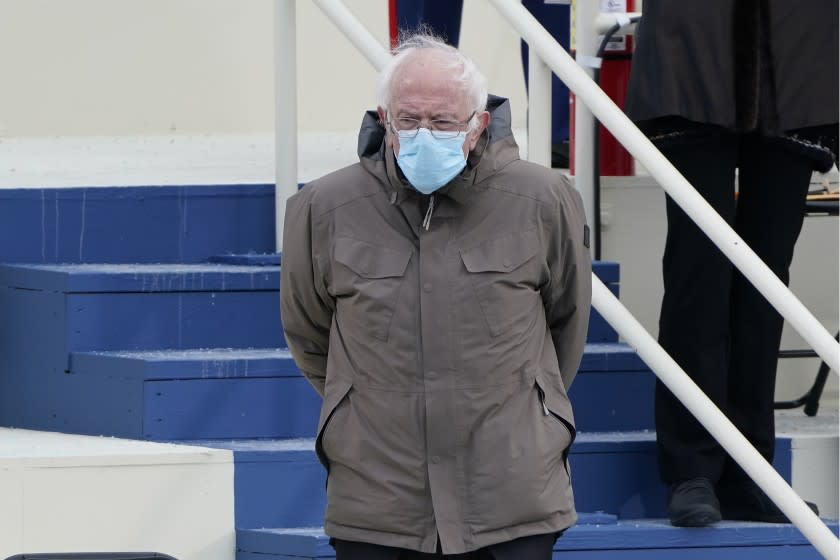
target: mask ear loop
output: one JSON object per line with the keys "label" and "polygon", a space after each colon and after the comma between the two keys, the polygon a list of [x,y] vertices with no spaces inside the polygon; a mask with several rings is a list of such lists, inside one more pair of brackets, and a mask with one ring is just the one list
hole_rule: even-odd
{"label": "mask ear loop", "polygon": [[471,169],[477,167],[481,162],[488,146],[489,146],[490,138],[489,132],[485,128],[486,136],[485,145],[481,150],[479,154],[479,159],[474,163],[476,164],[471,165]]}

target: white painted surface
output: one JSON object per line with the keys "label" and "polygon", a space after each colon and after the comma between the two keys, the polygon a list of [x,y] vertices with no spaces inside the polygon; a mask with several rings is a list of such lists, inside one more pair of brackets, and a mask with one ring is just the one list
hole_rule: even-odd
{"label": "white painted surface", "polygon": [[181,560],[233,560],[235,553],[233,486],[233,457],[230,451],[128,440],[0,428],[0,542],[0,559],[23,552],[155,551],[169,554]]}
{"label": "white painted surface", "polygon": [[837,484],[840,471],[838,463],[838,412],[824,410],[814,417],[807,417],[800,412],[786,411],[776,413],[776,426],[778,434],[791,437],[792,466],[792,486],[802,498],[817,504],[822,517],[838,519],[838,500],[840,500],[840,489]]}
{"label": "white painted surface", "polygon": [[[272,0],[73,0],[0,0],[0,66],[3,70],[3,86],[0,90],[0,137],[201,134],[274,133],[273,23]],[[301,132],[328,130],[355,131],[361,121],[360,108],[375,108],[375,70],[312,2],[297,2],[298,121]],[[465,0],[461,49],[474,59],[488,77],[490,91],[515,98],[514,126],[525,127],[525,92],[518,37],[486,0]],[[388,44],[388,0],[346,1],[347,6],[384,46]]]}

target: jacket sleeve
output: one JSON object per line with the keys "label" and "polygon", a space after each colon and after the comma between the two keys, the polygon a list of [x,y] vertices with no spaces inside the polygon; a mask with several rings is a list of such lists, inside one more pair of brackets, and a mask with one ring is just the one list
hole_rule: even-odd
{"label": "jacket sleeve", "polygon": [[548,263],[550,280],[542,295],[548,325],[554,345],[564,386],[568,391],[579,367],[586,340],[590,310],[592,284],[591,273],[592,269],[587,226],[581,197],[577,190],[567,184],[560,187],[558,206],[554,212],[548,245]]}
{"label": "jacket sleeve", "polygon": [[288,199],[286,208],[283,235],[283,250],[281,260],[281,281],[280,292],[282,325],[287,344],[298,367],[320,395],[324,395],[326,379],[326,368],[330,328],[334,307],[334,303],[327,292],[313,244],[313,226],[311,214],[311,199],[310,186]]}

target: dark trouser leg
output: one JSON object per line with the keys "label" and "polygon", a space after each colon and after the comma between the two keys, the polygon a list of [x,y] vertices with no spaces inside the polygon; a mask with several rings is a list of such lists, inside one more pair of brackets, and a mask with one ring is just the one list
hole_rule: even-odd
{"label": "dark trouser leg", "polygon": [[553,547],[557,538],[556,534],[544,534],[525,537],[501,543],[475,551],[462,554],[450,555],[444,555],[440,553],[425,553],[388,547],[366,543],[333,539],[332,544],[336,551],[336,560],[436,560],[440,559],[455,560],[551,560]]}
{"label": "dark trouser leg", "polygon": [[447,0],[443,3],[439,0],[398,0],[396,7],[397,25],[399,30],[417,31],[422,25],[427,25],[433,33],[445,39],[448,44],[458,47],[461,25],[463,0]]}
{"label": "dark trouser leg", "polygon": [[[727,370],[729,359],[729,308],[732,267],[728,260],[669,196],[666,202],[668,228],[663,264],[664,292],[659,324],[659,342],[695,382],[724,412],[727,395]],[[671,483],[695,477],[705,477],[715,481],[721,474],[725,459],[723,451],[709,434],[661,382],[657,382],[655,401],[655,417],[660,475],[664,482]],[[737,159],[737,138],[732,135],[714,135],[705,141],[665,148],[662,152],[728,223],[734,224],[735,215],[734,175]]]}
{"label": "dark trouser leg", "polygon": [[502,543],[488,547],[490,554],[485,557],[481,556],[478,560],[514,560],[551,560],[554,543],[557,539],[557,535],[553,534],[545,534],[526,537]]}
{"label": "dark trouser leg", "polygon": [[336,560],[398,560],[400,557],[401,550],[397,548],[388,547],[361,542],[332,539],[332,545],[336,552]]}
{"label": "dark trouser leg", "polygon": [[[739,195],[735,230],[785,284],[789,282],[789,268],[804,219],[806,197],[811,175],[811,161],[776,144],[768,142],[754,134],[742,138],[739,162]],[[737,271],[733,276],[731,320],[732,342],[728,386],[729,417],[737,427],[768,461],[772,461],[775,443],[774,414],[773,408],[777,359],[784,320],[758,291]],[[732,483],[745,476],[731,459],[724,476]]]}

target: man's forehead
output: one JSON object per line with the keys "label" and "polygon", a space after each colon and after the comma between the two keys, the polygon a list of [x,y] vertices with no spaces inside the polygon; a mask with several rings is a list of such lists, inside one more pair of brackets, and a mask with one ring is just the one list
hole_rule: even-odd
{"label": "man's forehead", "polygon": [[450,65],[442,65],[440,60],[430,57],[422,58],[418,57],[406,62],[394,77],[392,95],[393,109],[420,110],[432,110],[440,112],[460,113],[466,108],[466,94],[463,83],[456,78],[457,70]]}

